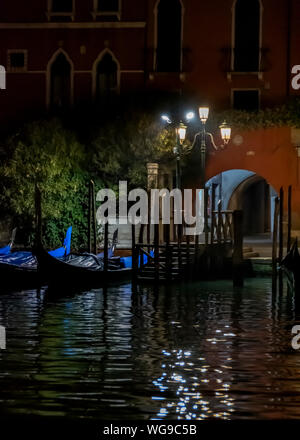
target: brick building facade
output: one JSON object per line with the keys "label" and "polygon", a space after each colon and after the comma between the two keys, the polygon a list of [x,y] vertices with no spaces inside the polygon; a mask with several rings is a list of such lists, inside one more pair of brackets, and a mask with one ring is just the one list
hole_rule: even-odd
{"label": "brick building facade", "polygon": [[0,10],[0,64],[7,68],[6,90],[0,90],[1,118],[13,118],[18,114],[33,109],[42,109],[79,103],[83,100],[101,100],[105,94],[128,93],[135,91],[163,90],[193,97],[201,102],[205,101],[219,110],[231,107],[253,109],[283,103],[289,95],[300,93],[291,87],[292,71],[293,66],[300,64],[299,46],[300,40],[300,0],[212,0],[208,2],[192,0],[31,0],[27,2],[2,0]]}

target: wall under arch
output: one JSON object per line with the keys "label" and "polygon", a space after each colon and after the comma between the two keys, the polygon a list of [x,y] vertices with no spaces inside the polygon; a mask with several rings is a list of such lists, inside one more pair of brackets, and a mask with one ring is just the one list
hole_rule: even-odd
{"label": "wall under arch", "polygon": [[[300,229],[300,187],[299,183],[300,159],[297,154],[297,150],[293,144],[292,139],[292,129],[289,127],[273,127],[275,128],[261,129],[246,131],[234,130],[232,134],[232,139],[225,149],[214,152],[207,153],[206,176],[206,181],[223,172],[234,169],[241,170],[248,170],[263,177],[278,193],[282,186],[287,195],[288,186],[292,185],[292,197],[293,229]],[[285,197],[284,204],[287,209],[287,197]],[[199,167],[199,180],[200,178],[200,165]]]}

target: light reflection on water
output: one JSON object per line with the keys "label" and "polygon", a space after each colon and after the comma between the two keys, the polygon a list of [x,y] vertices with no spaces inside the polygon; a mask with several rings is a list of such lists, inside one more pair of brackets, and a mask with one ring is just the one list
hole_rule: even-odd
{"label": "light reflection on water", "polygon": [[300,322],[291,293],[284,291],[283,295],[272,296],[270,280],[247,280],[244,289],[233,289],[230,282],[201,283],[178,286],[161,286],[157,291],[149,286],[132,290],[131,285],[62,294],[45,290],[4,293],[0,294],[0,324],[7,328],[7,349],[0,351],[0,413],[46,415],[108,419],[182,419],[188,420],[258,418],[300,418],[300,353],[291,350],[291,327]]}

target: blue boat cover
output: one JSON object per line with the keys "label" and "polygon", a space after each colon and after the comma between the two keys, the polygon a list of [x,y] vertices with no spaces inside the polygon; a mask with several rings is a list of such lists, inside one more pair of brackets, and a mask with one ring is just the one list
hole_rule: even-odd
{"label": "blue boat cover", "polygon": [[71,240],[72,230],[72,226],[70,226],[67,230],[65,240],[64,238],[63,246],[59,248],[49,252],[50,255],[56,258],[61,258],[70,254],[71,246]]}
{"label": "blue boat cover", "polygon": [[18,252],[13,252],[7,255],[4,255],[0,256],[0,264],[4,263],[10,265],[21,267],[34,268],[32,269],[36,268],[37,262],[35,257],[31,252],[25,251],[22,251]]}
{"label": "blue boat cover", "polygon": [[[6,264],[20,267],[24,267],[34,269],[37,267],[37,261],[35,256],[31,252],[27,251],[18,251],[16,252],[12,252],[8,254],[4,255],[0,255],[0,264]],[[72,227],[69,227],[67,231],[66,236],[64,242],[64,247],[59,248],[55,250],[48,252],[57,258],[59,258],[69,254],[70,252],[71,239]]]}
{"label": "blue boat cover", "polygon": [[11,250],[11,246],[9,244],[8,246],[1,248],[0,249],[0,255],[5,255],[9,254]]}
{"label": "blue boat cover", "polygon": [[[128,268],[132,268],[132,256],[127,256],[129,257],[121,257],[120,259],[121,267]],[[148,256],[145,254],[143,254],[143,263],[144,265],[147,264],[148,260]],[[150,254],[153,258],[154,256],[154,251],[150,251]],[[141,256],[139,256],[139,262],[138,264],[140,268],[141,260]]]}

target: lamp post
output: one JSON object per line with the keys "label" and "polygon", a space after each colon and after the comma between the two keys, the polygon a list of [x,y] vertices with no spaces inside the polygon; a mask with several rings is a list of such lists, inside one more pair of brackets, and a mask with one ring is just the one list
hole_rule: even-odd
{"label": "lamp post", "polygon": [[213,134],[206,131],[206,123],[208,119],[209,113],[209,107],[199,107],[199,117],[201,121],[202,127],[201,131],[195,135],[200,136],[201,142],[200,146],[201,160],[201,176],[203,187],[205,183],[206,151],[207,153],[206,138],[208,135],[215,150],[223,149],[227,145],[230,140],[231,136],[231,128],[227,124],[225,120],[220,126],[221,137],[223,141],[222,145],[218,146],[215,144]]}
{"label": "lamp post", "polygon": [[173,150],[174,153],[176,157],[176,188],[181,189],[181,160],[182,146],[186,136],[186,130],[187,128],[181,121],[179,125],[175,130],[176,132],[176,145]]}

